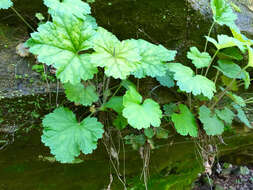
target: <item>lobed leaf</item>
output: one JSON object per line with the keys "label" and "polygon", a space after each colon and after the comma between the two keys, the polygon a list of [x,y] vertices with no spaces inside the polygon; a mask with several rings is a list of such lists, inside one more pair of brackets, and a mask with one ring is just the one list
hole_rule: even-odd
{"label": "lobed leaf", "polygon": [[134,40],[138,48],[140,53],[141,59],[139,62],[140,64],[137,65],[137,70],[134,71],[133,74],[136,78],[143,78],[147,76],[154,77],[160,76],[164,76],[166,74],[167,68],[167,64],[164,63],[175,59],[176,51],[172,51],[165,48],[164,46],[160,45],[155,45],[144,40],[140,39],[138,40]]}
{"label": "lobed leaf", "polygon": [[179,107],[180,112],[179,114],[175,113],[173,113],[171,117],[175,127],[176,131],[180,134],[184,136],[188,135],[188,134],[193,137],[197,137],[198,135],[198,130],[196,121],[194,116],[190,111],[186,105],[182,104],[180,104]]}
{"label": "lobed leaf", "polygon": [[7,9],[11,7],[12,5],[13,7],[13,2],[10,0],[1,0],[0,3],[0,9]]}
{"label": "lobed leaf", "polygon": [[231,125],[235,115],[229,108],[225,107],[224,109],[220,110],[216,109],[215,112],[220,119],[223,120],[226,124]]}
{"label": "lobed leaf", "polygon": [[93,47],[95,51],[91,57],[92,62],[98,66],[104,67],[105,73],[108,77],[112,76],[116,79],[126,79],[130,74],[136,70],[140,60],[141,60],[141,56],[139,55],[139,51],[136,44],[133,40],[127,40],[120,42],[115,35],[100,27],[99,27],[95,36],[93,40]]}
{"label": "lobed leaf", "polygon": [[202,94],[210,99],[211,99],[216,91],[216,88],[214,82],[213,82],[207,78],[201,75],[194,75],[194,73],[191,68],[190,68],[179,63],[170,63],[168,66],[170,71],[174,73],[174,78],[177,82],[177,84],[182,92],[183,91],[184,91],[188,93],[193,93],[194,96]]}
{"label": "lobed leaf", "polygon": [[89,54],[83,53],[85,54],[80,53],[91,48],[91,39],[95,32],[90,24],[73,16],[67,16],[61,13],[57,13],[53,18],[53,23],[49,22],[42,24],[38,27],[38,32],[31,33],[31,38],[25,44],[30,48],[29,51],[34,54],[38,56],[38,61],[53,66],[57,69],[56,76],[60,79],[62,83],[67,83],[76,84],[80,83],[81,79],[85,80],[92,79],[94,74],[97,73],[97,69],[94,64],[91,63]]}
{"label": "lobed leaf", "polygon": [[232,61],[230,60],[218,60],[218,65],[220,66],[213,66],[220,71],[226,76],[230,78],[234,78],[241,79],[241,74],[240,74],[242,71],[240,67],[241,66],[239,66]]}
{"label": "lobed leaf", "polygon": [[55,155],[57,161],[59,161],[62,163],[70,163],[74,161],[75,157],[79,156],[80,151],[86,154],[90,154],[93,150],[97,148],[97,143],[98,139],[102,138],[103,131],[103,125],[99,122],[98,122],[96,118],[88,117],[84,119],[81,123],[78,123],[73,112],[66,108],[61,107],[56,109],[55,109],[53,113],[48,114],[43,120],[43,124],[44,130],[43,128],[42,142],[47,146],[49,146],[52,154]]}
{"label": "lobed leaf", "polygon": [[112,109],[118,113],[119,114],[121,114],[123,109],[124,109],[123,102],[123,97],[121,96],[115,96],[111,98],[108,102],[103,105],[104,108],[108,108]]}
{"label": "lobed leaf", "polygon": [[213,17],[214,21],[221,25],[225,25],[229,26],[229,27],[234,25],[234,22],[237,18],[236,14],[234,14],[233,10],[230,6],[229,2],[228,2],[225,0],[212,0],[211,2],[211,6],[213,14]]}
{"label": "lobed leaf", "polygon": [[69,83],[65,83],[67,84],[64,84],[65,92],[68,99],[73,102],[78,103],[79,103],[85,106],[89,106],[92,105],[93,102],[97,102],[98,100],[98,96],[96,93],[96,88],[93,86],[88,86],[85,88],[83,84],[80,83],[78,84],[73,85]]}
{"label": "lobed leaf", "polygon": [[206,131],[207,135],[221,135],[224,131],[224,125],[222,121],[218,118],[216,114],[211,112],[211,110],[204,105],[202,105],[199,109],[199,118],[203,125],[204,130]]}
{"label": "lobed leaf", "polygon": [[129,124],[134,128],[139,129],[148,128],[151,126],[155,127],[159,127],[161,123],[162,113],[160,109],[160,105],[154,101],[150,99],[146,99],[141,105],[142,99],[142,98],[138,92],[132,87],[130,87],[130,88],[123,97],[123,106],[124,104],[123,115],[126,119],[127,118]]}
{"label": "lobed leaf", "polygon": [[192,62],[195,66],[195,67],[199,69],[200,68],[208,67],[209,64],[211,60],[211,56],[206,52],[202,52],[202,53],[195,47],[191,47],[189,52],[187,54],[187,58],[191,60],[192,60]]}
{"label": "lobed leaf", "polygon": [[53,15],[56,13],[62,13],[66,15],[72,16],[73,15],[81,19],[82,19],[86,20],[86,16],[91,13],[91,10],[89,4],[86,3],[81,0],[44,0],[44,4],[49,8],[49,13]]}

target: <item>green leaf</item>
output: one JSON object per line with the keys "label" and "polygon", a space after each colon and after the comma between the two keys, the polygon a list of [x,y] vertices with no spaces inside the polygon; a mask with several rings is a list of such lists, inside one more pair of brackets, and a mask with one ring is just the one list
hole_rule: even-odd
{"label": "green leaf", "polygon": [[159,128],[156,128],[156,138],[161,139],[167,139],[169,134],[167,130],[161,127],[157,127]]}
{"label": "green leaf", "polygon": [[13,2],[10,0],[1,0],[0,3],[0,9],[7,9],[11,7],[12,5],[13,7]]}
{"label": "green leaf", "polygon": [[122,130],[127,127],[128,123],[126,118],[125,118],[121,115],[117,115],[116,119],[113,120],[113,124],[118,130]]}
{"label": "green leaf", "polygon": [[227,36],[228,35],[218,35],[217,38],[218,38],[218,42],[214,39],[210,37],[206,36],[205,36],[207,40],[215,45],[218,50],[219,50],[231,47],[235,47],[235,46],[239,48],[243,53],[245,50],[244,44],[235,38]]}
{"label": "green leaf", "polygon": [[208,67],[209,64],[211,60],[211,56],[206,52],[202,52],[202,53],[195,47],[191,47],[189,52],[187,54],[187,58],[191,60],[192,60],[192,62],[195,66],[195,67],[199,69],[200,68]]}
{"label": "green leaf", "polygon": [[240,51],[237,47],[229,47],[231,48],[227,48],[220,51],[217,56],[221,59],[232,59],[240,61],[244,58],[243,57]]}
{"label": "green leaf", "polygon": [[97,102],[98,100],[98,96],[96,93],[96,89],[94,86],[90,86],[84,87],[84,85],[80,83],[78,84],[73,85],[69,83],[65,83],[67,84],[64,84],[65,92],[68,99],[73,102],[83,104],[81,105],[88,106],[92,105],[93,102]]}
{"label": "green leaf", "polygon": [[248,89],[250,85],[251,80],[250,77],[249,73],[246,71],[244,69],[241,75],[241,78],[244,82],[245,89]]}
{"label": "green leaf", "polygon": [[129,89],[128,89],[123,97],[123,106],[126,107],[130,104],[134,103],[136,104],[140,104],[142,101],[142,96],[138,93],[134,87],[130,86],[129,85]]}
{"label": "green leaf", "polygon": [[91,12],[89,4],[86,3],[81,0],[44,0],[44,4],[49,8],[49,13],[53,15],[54,14],[59,12],[69,16],[75,15],[77,17],[85,20],[86,19],[86,15],[90,14]]}
{"label": "green leaf", "polygon": [[237,117],[241,120],[240,121],[244,123],[247,127],[252,128],[252,127],[247,117],[242,108],[238,105],[233,104],[235,105],[232,106],[236,109],[237,113]]}
{"label": "green leaf", "polygon": [[156,77],[156,80],[160,82],[159,83],[163,86],[170,88],[174,86],[175,86],[174,80],[173,77],[173,73],[168,70],[167,70],[165,75],[164,76],[160,76]]}
{"label": "green leaf", "polygon": [[95,33],[90,24],[83,21],[73,16],[71,17],[64,14],[58,14],[53,17],[53,23],[49,22],[42,24],[38,27],[38,31],[31,34],[32,38],[31,38],[25,43],[29,47],[30,52],[38,56],[38,61],[44,63],[48,65],[53,65],[57,70],[56,76],[60,79],[63,84],[69,82],[72,84],[76,84],[80,83],[81,79],[85,80],[92,79],[94,74],[97,73],[97,68],[90,62],[90,58],[89,54],[81,54],[82,51],[87,50],[91,48],[91,38]]}
{"label": "green leaf", "polygon": [[97,148],[97,143],[98,139],[102,138],[103,131],[103,125],[94,118],[88,117],[84,119],[81,123],[78,123],[74,114],[70,110],[66,108],[62,107],[55,109],[53,113],[48,114],[43,120],[43,126],[44,128],[42,137],[42,141],[45,145],[50,147],[52,154],[57,158],[55,159],[63,163],[70,163],[74,161],[75,157],[79,156],[80,151],[86,154],[90,154],[93,150]]}
{"label": "green leaf", "polygon": [[167,104],[163,106],[164,114],[169,117],[171,117],[174,112],[178,109],[176,104],[174,103],[169,103],[171,104]]}
{"label": "green leaf", "polygon": [[145,130],[144,128],[144,133],[146,137],[150,139],[155,135],[153,129],[151,128],[146,128]]}
{"label": "green leaf", "polygon": [[98,66],[104,67],[105,73],[108,77],[112,76],[116,79],[126,79],[128,75],[136,70],[141,59],[136,43],[132,40],[127,40],[120,42],[115,35],[100,27],[99,27],[96,35],[93,40],[93,47],[95,51],[92,56],[92,62]]}
{"label": "green leaf", "polygon": [[189,135],[193,137],[197,137],[198,135],[198,130],[196,121],[194,116],[190,111],[186,105],[182,104],[180,104],[179,107],[180,112],[179,114],[173,113],[171,117],[177,132],[182,135],[185,136],[189,134]]}
{"label": "green leaf", "polygon": [[235,24],[232,28],[231,26],[230,29],[233,35],[233,37],[241,42],[245,45],[248,46],[252,46],[253,44],[253,40],[248,39],[245,35],[241,34],[240,30]]}
{"label": "green leaf", "polygon": [[160,109],[160,105],[154,101],[150,99],[146,99],[143,104],[141,104],[142,100],[141,96],[134,88],[130,87],[130,88],[123,97],[123,104],[125,108],[123,110],[123,116],[127,119],[129,124],[134,128],[139,129],[148,128],[152,125],[154,127],[159,127],[161,123],[162,113]]}
{"label": "green leaf", "polygon": [[216,109],[215,112],[219,118],[225,122],[226,124],[231,125],[235,115],[229,108],[226,107],[222,110],[220,110]]}
{"label": "green leaf", "polygon": [[171,72],[174,72],[174,78],[177,82],[177,86],[179,86],[180,90],[189,93],[193,93],[194,96],[202,94],[210,99],[211,99],[216,91],[216,88],[214,82],[203,76],[199,75],[194,75],[194,73],[191,68],[190,68],[179,63],[169,63],[169,66],[168,66]]}
{"label": "green leaf", "polygon": [[128,135],[124,137],[125,143],[128,144],[132,145],[132,146],[134,150],[138,150],[139,148],[145,144],[146,140],[145,136],[143,134],[139,135],[138,135],[130,134],[132,135]]}
{"label": "green leaf", "polygon": [[139,49],[141,60],[140,60],[136,71],[133,72],[133,75],[137,78],[143,78],[147,76],[154,77],[160,76],[164,76],[166,74],[167,68],[166,64],[164,63],[166,62],[174,60],[176,53],[176,51],[172,51],[165,48],[164,46],[160,45],[155,45],[144,40],[140,39],[139,40],[135,40],[135,44],[136,42]]}
{"label": "green leaf", "polygon": [[[229,87],[231,91],[238,91],[238,86],[236,81],[233,81],[234,80],[223,75],[221,77],[222,82],[226,87],[230,86],[231,87]],[[231,84],[232,80],[233,82],[232,85]]]}
{"label": "green leaf", "polygon": [[111,98],[108,102],[103,105],[104,108],[108,108],[112,109],[118,113],[119,114],[121,114],[123,109],[124,109],[123,102],[123,97],[121,96],[115,96]]}
{"label": "green leaf", "polygon": [[247,46],[248,52],[248,65],[249,67],[253,67],[253,49],[249,46]]}
{"label": "green leaf", "polygon": [[211,6],[213,13],[213,17],[214,21],[221,25],[233,26],[234,24],[234,22],[237,18],[236,13],[235,15],[232,8],[231,8],[229,3],[225,0],[212,0],[211,2]]}
{"label": "green leaf", "polygon": [[121,85],[126,89],[128,90],[130,86],[136,89],[136,85],[132,82],[130,80],[126,79],[127,80],[122,80],[120,84]]}
{"label": "green leaf", "polygon": [[237,95],[232,93],[233,92],[227,92],[228,98],[229,96],[231,100],[237,104],[242,107],[245,107],[246,105],[246,104],[243,98]]}
{"label": "green leaf", "polygon": [[220,66],[213,66],[220,71],[226,76],[230,78],[235,78],[239,79],[241,78],[240,73],[242,72],[240,66],[239,66],[232,61],[230,60],[218,60],[218,65]]}
{"label": "green leaf", "polygon": [[204,130],[206,131],[207,135],[221,135],[224,131],[224,125],[222,121],[218,118],[216,114],[211,112],[211,110],[204,105],[202,105],[199,109],[199,118],[203,125]]}

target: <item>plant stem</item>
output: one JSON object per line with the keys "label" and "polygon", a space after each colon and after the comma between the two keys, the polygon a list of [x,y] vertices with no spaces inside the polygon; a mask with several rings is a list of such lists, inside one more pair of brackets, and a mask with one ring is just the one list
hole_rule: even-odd
{"label": "plant stem", "polygon": [[233,84],[238,76],[244,71],[248,68],[248,65],[246,66],[239,72],[235,78],[233,78],[233,79],[230,83],[220,95],[217,100],[216,100],[210,108],[212,111],[217,104],[223,97]]}
{"label": "plant stem", "polygon": [[18,13],[16,9],[13,7],[10,8],[14,11],[14,12],[26,25],[33,31],[35,31],[33,27],[26,21],[22,15]]}
{"label": "plant stem", "polygon": [[[210,37],[212,30],[215,24],[215,22],[213,22],[210,28],[208,33],[208,37]],[[206,39],[205,47],[204,48],[204,52],[206,52],[208,43],[208,40]]]}
{"label": "plant stem", "polygon": [[218,69],[217,71],[214,82],[216,84],[217,81],[219,76],[220,71]]}
{"label": "plant stem", "polygon": [[118,88],[116,90],[112,96],[113,98],[115,96],[122,86],[121,87],[121,83]]}
{"label": "plant stem", "polygon": [[211,66],[211,65],[219,51],[219,49],[217,49],[210,62],[208,66],[206,71],[205,76],[207,76],[209,70]]}

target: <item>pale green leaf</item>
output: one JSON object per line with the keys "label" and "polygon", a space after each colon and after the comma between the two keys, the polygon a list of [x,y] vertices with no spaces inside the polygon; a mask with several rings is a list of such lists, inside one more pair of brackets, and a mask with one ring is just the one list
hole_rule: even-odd
{"label": "pale green leaf", "polygon": [[69,83],[65,83],[67,84],[64,84],[65,92],[68,99],[73,102],[81,104],[85,106],[89,106],[92,105],[93,102],[97,102],[98,100],[98,96],[96,92],[96,90],[94,86],[90,86],[84,87],[84,85],[80,83],[78,84],[73,85]]}
{"label": "pale green leaf", "polygon": [[73,16],[68,16],[59,13],[53,17],[53,23],[49,22],[42,24],[38,27],[38,31],[31,34],[32,37],[25,44],[30,48],[30,52],[38,56],[38,61],[44,63],[48,65],[53,65],[57,70],[56,75],[63,83],[70,82],[71,84],[75,84],[80,83],[81,79],[85,80],[92,79],[94,74],[97,72],[97,68],[90,62],[90,54],[81,54],[82,51],[86,50],[91,48],[91,38],[95,33],[91,25]]}
{"label": "pale green leaf", "polygon": [[159,83],[163,86],[170,88],[175,86],[173,75],[173,73],[168,70],[167,70],[165,75],[156,77],[156,80],[160,82]]}
{"label": "pale green leaf", "polygon": [[230,6],[229,2],[228,2],[225,0],[212,0],[211,2],[211,6],[213,13],[213,17],[214,21],[221,25],[233,26],[234,24],[234,22],[237,18],[236,14],[234,14],[233,10]]}
{"label": "pale green leaf", "polygon": [[123,97],[123,104],[125,108],[123,110],[123,116],[127,119],[129,124],[134,128],[139,129],[148,128],[151,126],[155,127],[159,127],[161,123],[162,113],[160,109],[160,105],[154,101],[150,99],[146,99],[141,105],[142,99],[142,98],[140,94],[132,87],[130,87],[130,88]]}
{"label": "pale green leaf", "polygon": [[220,71],[226,76],[230,78],[235,78],[239,79],[241,78],[240,73],[242,72],[240,66],[239,66],[232,61],[230,60],[218,60],[218,65],[220,66],[213,66]]}
{"label": "pale green leaf", "polygon": [[136,44],[133,40],[127,40],[120,42],[115,35],[100,27],[99,27],[96,35],[93,40],[93,47],[95,51],[92,55],[92,62],[98,66],[104,67],[106,76],[111,76],[117,79],[125,79],[129,76],[131,72],[133,72],[137,69],[138,63],[141,59],[138,48]]}
{"label": "pale green leaf", "polygon": [[121,114],[123,109],[124,109],[123,102],[123,97],[121,96],[115,96],[111,98],[108,102],[103,105],[103,108],[108,108],[112,109],[118,113],[119,114]]}
{"label": "pale green leaf", "polygon": [[215,39],[214,39],[210,37],[206,36],[206,39],[210,42],[214,44],[218,50],[219,50],[231,47],[235,47],[235,46],[239,48],[243,53],[245,50],[244,44],[235,38],[227,36],[228,35],[219,35],[217,36],[218,40],[217,42]]}
{"label": "pale green leaf", "polygon": [[80,151],[85,154],[90,154],[93,150],[97,148],[97,143],[98,139],[102,138],[103,131],[103,125],[94,118],[89,117],[84,119],[81,123],[78,123],[73,112],[66,108],[62,107],[55,109],[53,113],[48,114],[43,120],[43,126],[44,128],[42,138],[42,142],[47,146],[49,146],[52,154],[57,158],[55,159],[63,163],[70,163],[74,161],[75,157],[79,156]]}
{"label": "pale green leaf", "polygon": [[164,46],[160,45],[155,45],[144,40],[140,39],[139,40],[135,40],[135,42],[139,50],[141,58],[138,65],[137,70],[134,71],[133,74],[136,78],[143,78],[147,76],[154,77],[160,76],[164,76],[166,73],[167,69],[166,65],[165,61],[166,62],[174,60],[176,53],[176,51],[172,51],[165,48]]}
{"label": "pale green leaf", "polygon": [[249,67],[253,67],[253,49],[249,46],[247,46],[248,52],[248,65]]}
{"label": "pale green leaf", "polygon": [[215,112],[219,118],[225,122],[227,124],[231,125],[235,115],[229,108],[225,107],[224,109],[220,110],[216,109]]}
{"label": "pale green leaf", "polygon": [[13,2],[10,0],[0,0],[0,9],[7,9],[11,7],[12,5],[13,7]]}
{"label": "pale green leaf", "polygon": [[183,65],[179,63],[169,63],[169,70],[174,73],[174,78],[177,82],[177,84],[182,92],[183,91],[184,91],[188,93],[191,93],[196,96],[202,94],[210,99],[211,99],[216,91],[216,88],[214,82],[203,76],[199,75],[194,75],[194,73],[191,68]]}
{"label": "pale green leaf", "polygon": [[130,86],[136,89],[136,85],[132,82],[130,80],[126,79],[127,80],[122,80],[120,84],[121,85],[126,89],[128,90]]}
{"label": "pale green leaf", "polygon": [[250,85],[251,81],[249,73],[247,71],[243,70],[241,74],[241,78],[244,82],[244,85],[245,89],[248,89]]}
{"label": "pale green leaf", "polygon": [[207,135],[221,135],[224,131],[224,123],[218,118],[216,114],[211,112],[211,110],[204,105],[199,108],[199,118],[203,125],[204,130],[206,131]]}
{"label": "pale green leaf", "polygon": [[248,39],[246,36],[241,33],[239,28],[235,25],[236,26],[230,27],[230,29],[233,35],[233,37],[243,43],[244,45],[251,46],[253,45],[253,40]]}
{"label": "pale green leaf", "polygon": [[198,135],[198,130],[196,121],[194,116],[190,111],[186,105],[180,104],[179,107],[180,112],[179,114],[175,113],[173,113],[171,117],[177,132],[182,135],[185,136],[189,134],[189,135],[193,137],[197,137]]}
{"label": "pale green leaf", "polygon": [[242,108],[238,105],[233,104],[235,105],[232,106],[236,109],[237,113],[237,117],[241,120],[240,121],[244,123],[247,127],[252,128],[252,127],[247,117]]}
{"label": "pale green leaf", "polygon": [[86,19],[86,15],[90,14],[91,12],[89,4],[86,3],[81,0],[44,0],[44,4],[49,8],[49,13],[53,15],[54,14],[59,12],[70,16],[74,15],[77,17],[85,20]]}
{"label": "pale green leaf", "polygon": [[142,96],[138,93],[134,87],[130,86],[129,85],[129,89],[128,89],[123,97],[123,106],[126,107],[130,104],[134,103],[137,104],[141,104],[142,100]]}
{"label": "pale green leaf", "polygon": [[187,54],[187,58],[191,60],[192,60],[192,62],[195,66],[195,67],[199,69],[200,68],[208,67],[209,64],[211,60],[211,56],[206,52],[202,52],[202,53],[195,47],[191,47],[189,52]]}

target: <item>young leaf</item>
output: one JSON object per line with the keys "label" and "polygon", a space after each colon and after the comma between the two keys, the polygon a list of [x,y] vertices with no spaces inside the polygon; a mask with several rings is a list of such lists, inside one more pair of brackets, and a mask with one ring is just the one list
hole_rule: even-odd
{"label": "young leaf", "polygon": [[64,84],[65,91],[67,98],[71,101],[76,102],[74,103],[79,103],[85,106],[89,106],[92,105],[93,102],[97,102],[98,100],[98,95],[96,94],[96,90],[94,86],[88,86],[85,88],[84,89],[84,85],[80,83],[78,84],[73,85],[69,83],[65,83],[67,84]]}
{"label": "young leaf", "polygon": [[232,93],[233,92],[227,92],[227,96],[234,102],[240,106],[243,107],[247,106],[246,105],[246,104],[243,98],[237,95]]}
{"label": "young leaf", "polygon": [[229,108],[226,107],[222,110],[220,110],[216,109],[215,112],[219,118],[225,122],[226,124],[231,125],[235,115]]}
{"label": "young leaf", "polygon": [[205,77],[200,75],[194,75],[194,73],[191,68],[190,68],[179,63],[169,63],[169,65],[168,66],[170,71],[174,73],[174,78],[177,82],[177,84],[179,87],[181,91],[186,91],[184,92],[190,93],[192,92],[194,96],[202,94],[210,99],[211,99],[216,91],[216,89],[215,85],[212,81]]}
{"label": "young leaf", "polygon": [[136,70],[139,63],[138,63],[141,59],[136,43],[132,40],[127,40],[120,42],[115,35],[100,27],[99,27],[96,35],[93,40],[93,47],[95,51],[91,57],[93,63],[101,67],[105,67],[105,73],[107,76],[111,76],[115,78],[126,79],[128,75]]}
{"label": "young leaf", "polygon": [[13,2],[10,0],[1,0],[0,3],[0,9],[7,9],[11,7],[12,5],[13,7]]}
{"label": "young leaf", "polygon": [[204,130],[206,131],[207,135],[221,135],[224,131],[224,125],[222,121],[218,118],[216,114],[211,112],[211,110],[204,105],[199,108],[199,118],[203,125]]}
{"label": "young leaf", "polygon": [[244,81],[245,90],[246,89],[248,89],[250,85],[251,80],[250,77],[249,73],[247,71],[243,70],[243,71],[240,78]]}
{"label": "young leaf", "polygon": [[237,47],[229,47],[231,48],[227,48],[220,51],[217,56],[220,58],[218,59],[233,59],[239,61],[243,60],[243,57],[240,51]]}
{"label": "young leaf", "polygon": [[125,108],[123,110],[123,116],[127,119],[129,124],[134,128],[139,129],[148,128],[152,125],[154,127],[159,127],[161,123],[162,113],[160,109],[160,105],[154,101],[150,99],[146,99],[143,104],[141,104],[142,100],[142,98],[134,88],[130,87],[130,88],[123,97],[123,104]]}
{"label": "young leaf", "polygon": [[116,118],[116,119],[113,120],[113,125],[119,130],[121,130],[125,128],[126,126],[127,128],[128,123],[126,117],[125,119],[122,115],[118,115]]}
{"label": "young leaf", "polygon": [[248,65],[249,67],[253,67],[253,49],[249,46],[247,46],[248,52]]}
{"label": "young leaf", "polygon": [[231,47],[235,47],[235,46],[239,48],[243,53],[245,50],[244,44],[235,38],[227,36],[228,35],[218,35],[217,38],[218,38],[218,42],[214,39],[210,37],[206,36],[205,36],[207,40],[215,45],[218,50],[219,50]]}
{"label": "young leaf", "polygon": [[155,135],[154,132],[155,131],[151,128],[148,128],[144,129],[144,132],[145,136],[149,138],[150,139]]}
{"label": "young leaf", "polygon": [[130,86],[129,85],[129,89],[128,89],[123,97],[123,106],[126,107],[130,104],[134,103],[137,104],[141,104],[142,100],[142,96],[138,93],[134,87]]}
{"label": "young leaf", "polygon": [[233,106],[236,110],[237,112],[237,116],[240,120],[240,121],[244,123],[247,127],[252,128],[252,127],[247,117],[242,108],[238,105],[234,104]]}
{"label": "young leaf", "polygon": [[167,68],[165,62],[171,61],[175,59],[176,51],[172,51],[167,49],[161,45],[155,45],[144,40],[140,39],[135,41],[136,44],[137,42],[137,46],[140,52],[141,60],[140,60],[136,71],[133,72],[133,75],[137,78],[143,78],[147,76],[154,77],[160,76],[164,76],[166,74]]}
{"label": "young leaf", "polygon": [[84,21],[73,16],[67,16],[64,14],[59,13],[53,17],[53,23],[49,22],[42,24],[38,27],[38,31],[31,34],[32,38],[30,38],[25,44],[30,48],[29,51],[34,54],[38,56],[38,61],[44,63],[48,65],[53,65],[57,69],[56,76],[60,79],[63,84],[69,82],[72,84],[76,84],[80,83],[81,79],[85,80],[92,79],[94,74],[97,72],[97,68],[90,62],[90,58],[89,54],[79,54],[80,52],[91,48],[91,38],[95,33],[90,24],[85,22]]}
{"label": "young leaf", "polygon": [[218,60],[218,65],[220,66],[213,66],[220,71],[226,76],[230,78],[235,78],[239,79],[241,78],[240,73],[242,72],[240,66],[239,66],[231,61],[232,60]]}
{"label": "young leaf", "polygon": [[194,116],[190,111],[186,105],[180,104],[179,107],[180,112],[179,114],[173,113],[171,117],[177,132],[182,135],[185,136],[189,134],[189,135],[193,137],[197,137],[198,135],[198,130],[196,121]]}
{"label": "young leaf", "polygon": [[123,97],[121,96],[115,96],[111,98],[108,102],[103,105],[104,108],[108,108],[112,109],[118,113],[119,114],[121,114],[123,109],[124,109],[123,102]]}
{"label": "young leaf", "polygon": [[176,104],[174,103],[169,103],[171,104],[167,104],[163,106],[164,114],[169,117],[171,117],[174,112],[178,109]]}
{"label": "young leaf", "polygon": [[72,16],[73,15],[74,15],[79,18],[86,20],[86,15],[90,14],[91,12],[89,4],[86,3],[81,0],[44,0],[44,4],[49,8],[49,13],[53,15],[54,14],[58,12],[60,12],[66,15]]}
{"label": "young leaf", "polygon": [[191,60],[192,60],[192,62],[195,66],[195,67],[199,69],[200,68],[208,67],[209,64],[211,60],[211,56],[206,52],[202,52],[202,53],[195,47],[191,47],[189,52],[187,54],[187,58]]}
{"label": "young leaf", "polygon": [[237,18],[236,14],[234,14],[234,13],[228,2],[225,0],[212,0],[211,2],[211,6],[213,13],[213,17],[214,21],[221,25],[225,25],[229,26],[229,27],[234,25],[234,22]]}
{"label": "young leaf", "polygon": [[42,141],[45,145],[50,147],[52,155],[55,155],[56,159],[62,163],[70,163],[74,161],[75,157],[79,156],[80,151],[86,154],[92,153],[93,150],[97,148],[97,143],[98,139],[102,138],[103,131],[103,125],[94,118],[88,117],[84,119],[81,123],[78,123],[73,112],[66,108],[62,107],[55,109],[53,113],[48,114],[43,120],[43,126],[44,128],[42,137]]}
{"label": "young leaf", "polygon": [[174,80],[173,77],[173,73],[168,70],[167,70],[165,75],[156,77],[156,80],[163,86],[170,88],[175,86]]}
{"label": "young leaf", "polygon": [[243,43],[244,45],[251,46],[253,45],[253,40],[248,39],[245,35],[241,34],[240,30],[235,24],[232,28],[231,26],[230,29],[233,35],[233,37]]}

